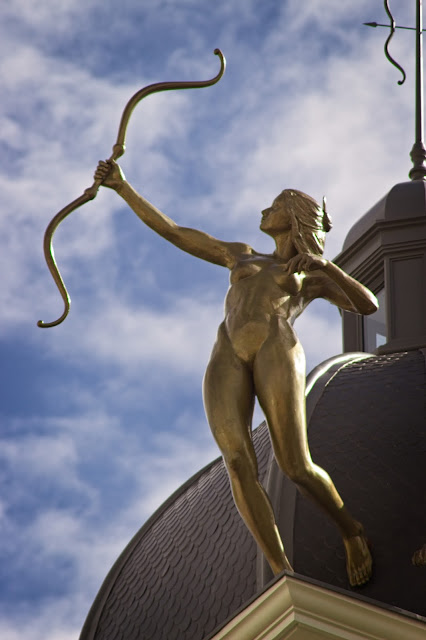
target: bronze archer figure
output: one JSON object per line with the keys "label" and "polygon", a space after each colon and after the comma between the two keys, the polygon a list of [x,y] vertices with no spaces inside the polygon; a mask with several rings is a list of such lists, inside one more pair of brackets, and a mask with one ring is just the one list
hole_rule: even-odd
{"label": "bronze archer figure", "polygon": [[206,414],[214,437],[221,451],[229,476],[235,502],[243,519],[264,553],[274,573],[292,569],[285,553],[269,499],[258,479],[257,462],[251,438],[251,421],[256,395],[266,418],[277,462],[285,474],[294,481],[301,491],[324,509],[337,525],[342,535],[346,553],[348,577],[351,585],[361,585],[370,579],[372,562],[362,525],[349,514],[328,474],[312,462],[307,441],[305,406],[305,361],[303,349],[292,327],[294,321],[313,299],[322,297],[343,309],[362,314],[371,314],[377,310],[377,300],[370,291],[322,256],[325,236],[330,227],[330,221],[325,211],[310,197],[296,190],[285,189],[262,214],[260,229],[272,237],[276,245],[275,251],[269,255],[259,253],[246,244],[239,242],[223,242],[201,231],[179,226],[136,192],[126,180],[118,164],[111,160],[99,163],[94,179],[115,190],[130,206],[145,224],[179,248],[197,257],[229,269],[231,285],[225,301],[225,318],[221,325],[205,375],[203,389]]}

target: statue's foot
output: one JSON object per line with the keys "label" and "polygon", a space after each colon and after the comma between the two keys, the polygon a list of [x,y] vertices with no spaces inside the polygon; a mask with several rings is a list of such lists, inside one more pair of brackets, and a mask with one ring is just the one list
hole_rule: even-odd
{"label": "statue's foot", "polygon": [[279,563],[274,563],[270,560],[270,565],[274,575],[279,575],[282,571],[286,570],[284,571],[294,572],[294,570],[285,553],[284,553]]}
{"label": "statue's foot", "polygon": [[294,572],[294,570],[292,566],[287,557],[288,556],[285,556],[284,569],[285,570],[292,572]]}
{"label": "statue's foot", "polygon": [[412,563],[417,566],[422,566],[426,565],[426,543],[423,547],[415,552],[412,558]]}
{"label": "statue's foot", "polygon": [[372,559],[368,543],[362,530],[358,535],[351,536],[343,539],[346,553],[346,565],[349,581],[351,586],[360,586],[368,582],[372,574]]}

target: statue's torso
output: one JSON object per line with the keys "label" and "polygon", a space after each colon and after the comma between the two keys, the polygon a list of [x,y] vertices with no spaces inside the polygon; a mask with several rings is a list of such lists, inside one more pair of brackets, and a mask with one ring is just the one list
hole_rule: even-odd
{"label": "statue's torso", "polygon": [[289,340],[292,344],[296,339],[292,326],[295,319],[309,302],[304,295],[306,274],[286,274],[284,270],[285,264],[269,256],[254,255],[242,258],[232,269],[230,279],[231,285],[226,297],[224,327],[236,353],[244,360],[251,361],[264,341],[273,333],[275,339]]}

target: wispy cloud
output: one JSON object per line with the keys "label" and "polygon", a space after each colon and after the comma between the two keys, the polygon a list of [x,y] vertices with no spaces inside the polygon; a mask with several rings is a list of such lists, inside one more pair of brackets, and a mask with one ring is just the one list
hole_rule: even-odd
{"label": "wispy cloud", "polygon": [[[109,568],[133,534],[170,493],[203,465],[216,456],[215,444],[208,439],[198,417],[187,411],[176,417],[171,433],[155,434],[142,427],[139,439],[130,433],[125,439],[116,422],[104,416],[82,415],[72,419],[53,421],[60,432],[55,438],[30,435],[19,437],[19,446],[4,439],[1,443],[3,470],[9,464],[13,470],[8,479],[13,481],[2,509],[1,530],[7,545],[2,549],[4,576],[9,574],[6,601],[13,604],[10,617],[5,617],[0,627],[3,631],[2,639],[13,640],[16,633],[29,633],[31,638],[75,636],[83,622],[82,618]],[[127,498],[114,503],[118,494],[114,483],[123,484],[123,476],[127,477]],[[100,468],[97,454],[105,455],[109,446],[115,451],[114,458]],[[108,486],[113,491],[113,502],[108,494]],[[91,473],[82,474],[84,464]],[[99,450],[96,455],[94,442]],[[21,494],[23,487],[27,493]],[[22,510],[16,511],[19,504]]]}

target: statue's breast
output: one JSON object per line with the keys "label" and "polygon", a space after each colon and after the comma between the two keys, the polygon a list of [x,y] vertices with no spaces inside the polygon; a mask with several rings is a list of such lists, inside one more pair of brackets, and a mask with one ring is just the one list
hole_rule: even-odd
{"label": "statue's breast", "polygon": [[231,273],[230,281],[232,285],[237,283],[245,279],[257,276],[263,281],[263,286],[274,285],[278,285],[282,292],[291,295],[296,295],[300,293],[304,277],[304,274],[287,274],[284,269],[285,265],[277,263],[271,259],[259,258],[243,260],[235,265]]}
{"label": "statue's breast", "polygon": [[283,267],[279,265],[275,265],[270,269],[276,284],[278,284],[282,291],[294,296],[298,295],[301,291],[303,282],[305,275],[296,273],[290,274],[283,272]]}
{"label": "statue's breast", "polygon": [[235,284],[241,280],[245,279],[254,275],[262,271],[265,265],[257,261],[251,260],[245,260],[236,264],[234,268],[232,269],[230,279],[231,284]]}

